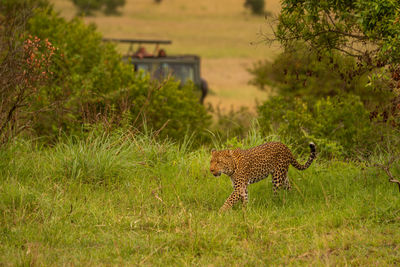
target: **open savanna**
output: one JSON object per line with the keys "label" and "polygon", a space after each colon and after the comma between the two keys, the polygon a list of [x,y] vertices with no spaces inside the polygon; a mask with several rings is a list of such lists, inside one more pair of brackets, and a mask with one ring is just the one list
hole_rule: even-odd
{"label": "open savanna", "polygon": [[[400,199],[397,186],[387,182],[387,178],[381,170],[359,163],[316,160],[305,172],[289,168],[293,191],[282,191],[274,197],[270,178],[249,186],[250,200],[246,211],[239,206],[223,214],[217,212],[232,190],[229,178],[224,175],[216,179],[208,171],[210,154],[206,149],[190,151],[186,142],[181,145],[165,142],[158,142],[146,135],[116,133],[112,135],[92,134],[85,138],[69,137],[51,147],[43,147],[27,141],[17,141],[0,150],[0,266],[7,266],[264,266],[273,265],[342,266],[346,265],[367,266],[400,266]],[[273,139],[250,136],[245,142],[247,147]]]}
{"label": "open savanna", "polygon": [[[267,95],[248,83],[251,77],[246,70],[256,61],[267,59],[271,60],[279,51],[279,46],[268,46],[263,43],[263,35],[271,34],[270,26],[264,16],[253,16],[243,6],[245,0],[223,0],[219,1],[209,0],[200,1],[170,0],[158,4],[150,0],[127,0],[125,6],[120,9],[121,16],[107,16],[96,12],[96,16],[84,18],[86,22],[96,24],[105,37],[118,38],[168,39],[173,41],[172,45],[166,47],[168,54],[196,54],[202,57],[202,76],[207,80],[212,91],[206,102],[228,109],[243,106],[254,108],[256,100],[261,101],[266,99]],[[71,18],[76,14],[76,10],[71,1],[65,0],[52,0],[56,8],[65,18]],[[273,15],[279,13],[280,5],[278,0],[266,2],[266,10]],[[121,53],[127,52],[128,46],[119,46]]]}

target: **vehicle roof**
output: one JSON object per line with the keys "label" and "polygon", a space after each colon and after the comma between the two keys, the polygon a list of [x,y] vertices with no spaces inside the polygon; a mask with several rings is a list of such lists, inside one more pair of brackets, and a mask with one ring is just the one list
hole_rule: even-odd
{"label": "vehicle roof", "polygon": [[172,41],[170,40],[161,40],[143,39],[129,39],[111,38],[103,38],[103,41],[117,42],[126,43],[131,43],[131,44],[135,43],[140,44],[172,44]]}
{"label": "vehicle roof", "polygon": [[142,58],[131,55],[127,55],[123,57],[125,58],[129,58],[134,61],[137,62],[144,62],[163,61],[199,61],[200,59],[200,57],[196,55],[170,55],[162,57],[156,57],[158,56],[150,57],[142,57]]}

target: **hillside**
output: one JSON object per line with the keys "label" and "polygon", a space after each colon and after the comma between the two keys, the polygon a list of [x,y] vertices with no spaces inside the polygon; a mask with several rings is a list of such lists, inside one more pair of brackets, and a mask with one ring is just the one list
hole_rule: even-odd
{"label": "hillside", "polygon": [[[266,98],[266,94],[257,90],[254,86],[248,85],[248,81],[251,77],[246,70],[257,60],[270,59],[278,52],[280,48],[266,46],[262,41],[262,34],[270,34],[270,28],[264,17],[252,16],[243,6],[243,0],[228,0],[214,1],[210,0],[198,1],[172,0],[166,1],[156,5],[152,0],[127,1],[126,5],[121,10],[121,16],[108,16],[98,13],[93,17],[86,17],[85,21],[89,23],[95,23],[105,37],[118,38],[169,39],[173,41],[172,45],[167,47],[167,53],[172,54],[199,54],[202,58],[202,75],[208,82],[213,93],[208,97],[206,102],[226,108],[244,106],[254,107],[255,99],[259,101]],[[64,0],[52,0],[56,9],[66,18],[71,18],[76,14],[76,10],[70,1]],[[279,10],[279,0],[267,1],[266,10],[276,15]],[[121,52],[125,52],[128,47],[120,46]]]}

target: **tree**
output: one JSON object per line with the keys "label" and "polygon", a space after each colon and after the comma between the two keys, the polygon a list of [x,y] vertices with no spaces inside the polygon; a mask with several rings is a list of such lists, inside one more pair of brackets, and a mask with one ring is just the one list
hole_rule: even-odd
{"label": "tree", "polygon": [[262,15],[264,14],[264,10],[265,4],[264,0],[246,0],[244,5],[245,7],[250,9],[251,10],[253,14],[258,15]]}
{"label": "tree", "polygon": [[102,10],[106,14],[118,14],[117,8],[125,5],[125,0],[71,0],[74,4],[79,10],[79,13],[82,14],[90,15],[94,12],[92,11]]}
{"label": "tree", "polygon": [[307,42],[311,47],[321,50],[338,50],[345,54],[359,59],[370,66],[375,66],[380,67],[389,64],[399,64],[400,60],[400,6],[398,0],[359,0],[353,1],[341,0],[337,1],[327,0],[305,0],[301,1],[293,0],[286,0],[282,2],[282,9],[279,19],[279,24],[276,33],[277,39],[285,46],[294,40],[299,40]]}
{"label": "tree", "polygon": [[[322,56],[332,57],[333,51],[339,51],[342,55],[356,59],[355,69],[348,70],[344,77],[353,77],[368,73],[369,80],[365,85],[375,90],[400,92],[400,6],[398,0],[358,0],[354,1],[340,0],[283,0],[282,9],[278,19],[278,25],[276,29],[274,38],[267,38],[268,41],[277,40],[286,48],[290,48],[294,42],[305,42],[312,49]],[[400,126],[400,94],[397,92],[397,96],[385,105],[371,112],[372,117],[379,118],[384,122],[389,121],[390,116],[398,118],[390,121],[395,126]]]}
{"label": "tree", "polygon": [[387,143],[394,144],[400,125],[400,6],[398,0],[283,0],[281,12],[272,38],[266,37],[267,41],[279,41],[284,47],[283,53],[274,59],[274,63],[264,62],[259,63],[249,70],[255,77],[251,82],[262,89],[267,85],[271,87],[278,97],[272,97],[259,107],[260,123],[263,131],[267,133],[276,130],[281,135],[293,142],[310,138],[319,142],[321,150],[325,155],[366,156],[377,146]]}

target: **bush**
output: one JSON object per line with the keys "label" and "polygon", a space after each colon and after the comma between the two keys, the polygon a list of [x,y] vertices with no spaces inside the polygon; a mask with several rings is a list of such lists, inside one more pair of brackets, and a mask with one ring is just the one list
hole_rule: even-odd
{"label": "bush", "polygon": [[244,5],[245,7],[250,9],[251,10],[253,14],[259,15],[263,15],[264,14],[264,10],[265,4],[264,0],[246,0]]}
{"label": "bush", "polygon": [[0,5],[0,146],[10,141],[23,131],[31,126],[32,121],[36,114],[32,104],[31,97],[36,94],[37,90],[48,82],[48,77],[47,72],[52,61],[55,48],[49,42],[28,35],[25,31],[29,20],[33,15],[35,9],[46,4],[42,1],[28,0],[12,1],[14,0],[4,0]]}
{"label": "bush", "polygon": [[118,14],[117,9],[118,7],[126,5],[125,4],[125,0],[71,0],[78,9],[80,14],[91,15],[94,11],[103,9],[104,13],[107,14]]}
{"label": "bush", "polygon": [[[156,89],[152,88],[152,84],[149,80],[149,76],[140,78],[141,86],[136,88],[129,93],[133,106],[130,108],[132,116],[131,120],[133,123],[140,114],[147,124],[154,130],[160,130],[160,137],[169,137],[175,140],[179,140],[183,141],[186,135],[192,133],[196,133],[200,139],[206,138],[206,134],[205,130],[210,126],[211,118],[208,114],[204,106],[199,103],[198,97],[195,93],[195,88],[193,84],[188,84],[184,86],[180,87],[179,82],[172,80],[167,81]],[[147,98],[151,90],[153,90],[153,94]]]}
{"label": "bush", "polygon": [[[378,140],[379,133],[373,130],[377,125],[369,119],[373,117],[371,112],[381,106],[387,105],[393,94],[387,91],[373,90],[366,86],[369,73],[355,71],[356,63],[352,57],[345,57],[337,53],[321,54],[309,49],[306,45],[296,44],[298,45],[288,48],[271,63],[266,61],[257,63],[249,71],[254,75],[251,83],[257,86],[262,90],[270,89],[271,93],[276,96],[266,101],[263,105],[259,107],[260,123],[264,133],[275,132],[285,139],[296,144],[302,149],[307,148],[304,144],[312,140],[318,144],[323,156],[355,157],[360,154],[368,155]],[[383,135],[387,130],[387,125],[383,123],[378,127]],[[377,118],[384,122],[389,121],[375,111]],[[385,82],[381,79],[383,87]]]}
{"label": "bush", "polygon": [[215,119],[215,123],[213,126],[213,130],[214,134],[220,141],[224,141],[233,137],[241,139],[245,138],[251,128],[255,115],[246,107],[242,107],[237,110],[231,108],[227,113],[218,106],[214,108],[211,105],[209,110],[213,115]]}
{"label": "bush", "polygon": [[259,120],[262,132],[266,135],[276,133],[280,136],[288,143],[292,144],[303,153],[309,153],[308,148],[306,144],[311,141],[316,143],[320,156],[329,158],[334,157],[344,158],[366,156],[372,153],[382,134],[370,123],[369,117],[369,113],[364,107],[359,97],[354,95],[345,95],[343,96],[327,97],[316,101],[315,106],[310,106],[305,102],[297,98],[291,102],[279,96],[271,99],[259,107]]}
{"label": "bush", "polygon": [[117,8],[125,5],[125,0],[105,0],[104,5],[104,13],[107,14],[118,14]]}
{"label": "bush", "polygon": [[275,59],[272,63],[267,61],[257,63],[248,71],[254,76],[250,82],[262,90],[270,89],[273,93],[287,98],[300,97],[312,105],[319,99],[323,97],[332,97],[341,94],[348,93],[360,96],[363,103],[368,107],[374,107],[380,103],[385,102],[390,98],[391,94],[387,92],[374,91],[366,87],[368,73],[359,73],[355,71],[356,67],[356,63],[354,59],[350,57],[344,57],[337,53],[325,54],[319,54],[305,45],[300,44],[296,44],[292,47],[288,48]]}

